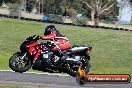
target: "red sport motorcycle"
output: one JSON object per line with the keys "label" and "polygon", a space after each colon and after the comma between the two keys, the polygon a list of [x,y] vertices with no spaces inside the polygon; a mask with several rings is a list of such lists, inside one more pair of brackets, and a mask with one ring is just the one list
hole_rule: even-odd
{"label": "red sport motorcycle", "polygon": [[89,65],[90,58],[89,53],[92,49],[93,48],[87,45],[83,45],[79,46],[75,45],[70,48],[71,49],[62,50],[62,53],[65,53],[67,56],[65,60],[63,61],[62,61],[58,59],[62,58],[53,51],[51,49],[54,45],[54,40],[48,41],[44,43],[45,42],[41,42],[41,44],[38,40],[40,39],[38,35],[32,35],[34,36],[30,36],[21,44],[20,48],[20,52],[13,54],[9,60],[9,66],[13,71],[22,73],[27,71],[32,67],[33,70],[38,70],[46,72],[62,72],[67,73],[72,76],[75,77],[77,75],[77,71],[80,66],[86,71],[84,72],[88,72],[90,68],[90,63]]}

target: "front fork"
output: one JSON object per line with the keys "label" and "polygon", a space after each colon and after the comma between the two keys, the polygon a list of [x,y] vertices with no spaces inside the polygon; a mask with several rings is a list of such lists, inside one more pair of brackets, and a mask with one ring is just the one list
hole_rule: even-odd
{"label": "front fork", "polygon": [[22,61],[27,54],[27,53],[28,52],[24,53],[24,55],[20,58]]}

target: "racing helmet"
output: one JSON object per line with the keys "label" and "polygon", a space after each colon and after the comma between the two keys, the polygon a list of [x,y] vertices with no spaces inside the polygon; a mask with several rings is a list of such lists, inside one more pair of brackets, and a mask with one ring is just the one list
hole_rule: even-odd
{"label": "racing helmet", "polygon": [[44,35],[48,35],[51,34],[52,31],[56,31],[56,27],[54,25],[50,25],[46,27],[44,31]]}

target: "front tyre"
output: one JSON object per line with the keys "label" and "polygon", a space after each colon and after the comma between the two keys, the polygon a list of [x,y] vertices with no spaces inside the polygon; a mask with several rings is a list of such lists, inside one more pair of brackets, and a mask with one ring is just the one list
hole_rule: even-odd
{"label": "front tyre", "polygon": [[86,58],[84,57],[86,56],[81,56],[80,62],[81,62],[80,66],[79,66],[75,68],[74,68],[73,64],[67,63],[67,73],[71,76],[76,77],[77,75],[78,68],[81,66],[82,69],[85,70],[86,73],[88,73],[90,68],[89,60]]}
{"label": "front tyre", "polygon": [[9,60],[9,66],[13,71],[22,73],[27,71],[31,68],[32,62],[31,64],[31,59],[28,59],[28,55],[25,53],[18,52],[14,54]]}

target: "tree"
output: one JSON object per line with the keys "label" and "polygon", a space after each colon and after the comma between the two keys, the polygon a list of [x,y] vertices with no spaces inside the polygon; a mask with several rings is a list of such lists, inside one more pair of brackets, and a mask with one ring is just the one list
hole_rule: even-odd
{"label": "tree", "polygon": [[89,8],[91,12],[91,17],[92,21],[94,21],[96,26],[100,25],[99,24],[99,21],[101,16],[111,14],[109,13],[113,12],[113,8],[116,6],[117,8],[117,0],[81,0],[81,3],[86,5],[88,9]]}
{"label": "tree", "polygon": [[29,12],[31,12],[34,6],[36,6],[36,0],[27,0],[26,3],[26,10]]}
{"label": "tree", "polygon": [[131,8],[131,21],[130,21],[132,25],[132,0],[128,0],[129,3]]}
{"label": "tree", "polygon": [[0,4],[1,3],[4,1],[6,3],[17,3],[21,1],[22,0],[0,0]]}

